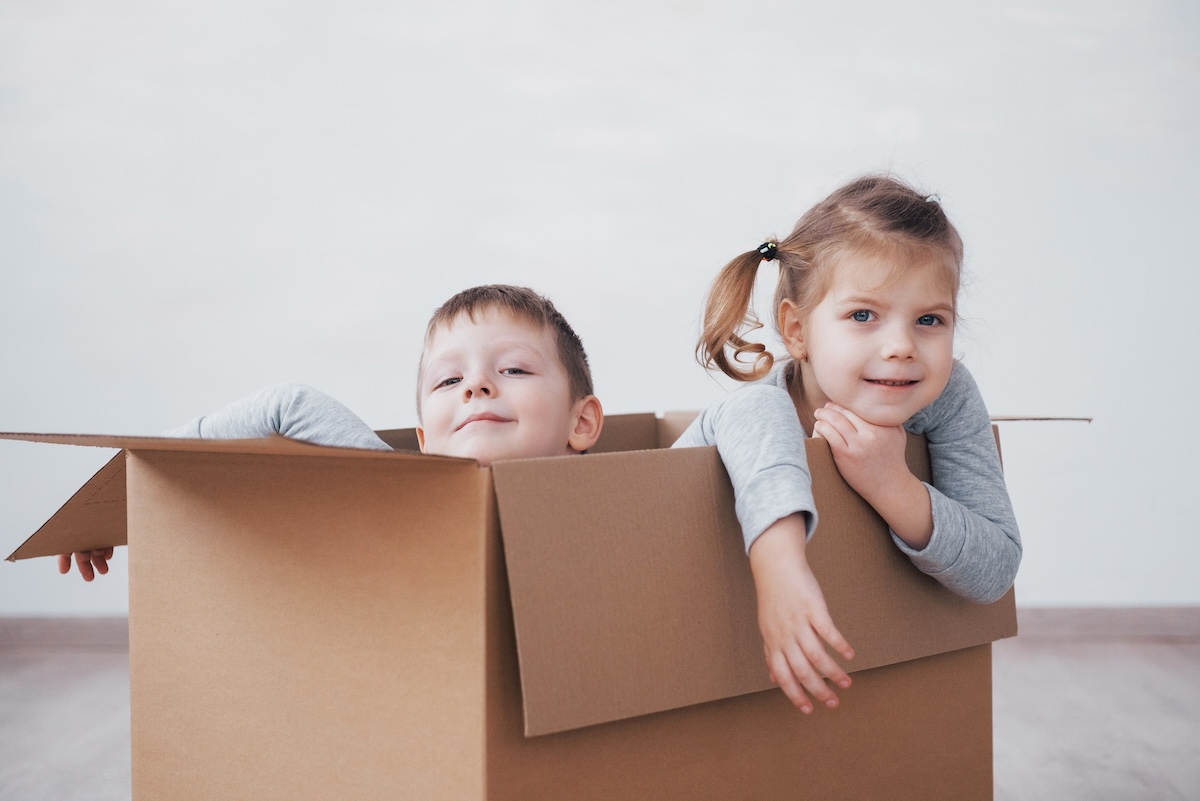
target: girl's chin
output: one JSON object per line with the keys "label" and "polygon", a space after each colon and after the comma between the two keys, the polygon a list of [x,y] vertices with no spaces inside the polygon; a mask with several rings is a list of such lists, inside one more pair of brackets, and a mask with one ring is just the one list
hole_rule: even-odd
{"label": "girl's chin", "polygon": [[869,424],[880,427],[895,427],[902,426],[915,412],[907,414],[902,410],[891,410],[868,409],[860,412],[851,408],[852,412]]}

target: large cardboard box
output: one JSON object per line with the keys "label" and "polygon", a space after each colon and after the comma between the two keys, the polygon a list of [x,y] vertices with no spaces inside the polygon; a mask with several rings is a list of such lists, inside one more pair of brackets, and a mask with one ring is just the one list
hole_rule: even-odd
{"label": "large cardboard box", "polygon": [[[822,524],[808,551],[835,621],[858,651],[840,709],[803,716],[769,682],[756,621],[755,595],[725,473],[714,448],[665,450],[688,417],[633,415],[609,418],[597,454],[498,463],[488,469],[463,459],[320,448],[283,439],[225,442],[98,436],[0,435],[6,438],[118,448],[122,451],[9,559],[16,559],[129,542],[132,779],[136,799],[711,799],[856,798],[986,799],[992,797],[991,641],[1017,633],[1013,595],[985,607],[961,600],[913,568],[891,543],[881,520],[839,478],[824,442],[807,442]],[[928,471],[923,442],[913,439],[908,456],[918,471]],[[383,432],[392,443],[412,447],[411,432]]]}

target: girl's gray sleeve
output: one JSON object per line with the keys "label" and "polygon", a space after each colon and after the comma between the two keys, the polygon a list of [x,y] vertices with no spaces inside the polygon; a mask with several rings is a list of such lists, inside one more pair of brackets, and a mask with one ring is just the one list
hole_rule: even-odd
{"label": "girl's gray sleeve", "polygon": [[907,429],[927,436],[932,474],[932,486],[928,485],[934,524],[932,537],[924,549],[914,550],[893,533],[893,540],[917,567],[959,595],[983,604],[997,600],[1012,586],[1022,555],[1021,541],[1001,467],[989,415],[975,383],[965,367],[956,363],[952,378],[942,396],[910,421]]}
{"label": "girl's gray sleeve", "polygon": [[275,434],[319,445],[382,450],[391,450],[368,425],[341,403],[316,389],[300,383],[283,383],[268,387],[208,415],[199,417],[162,434],[169,437],[208,439],[240,439],[264,437]]}
{"label": "girl's gray sleeve", "polygon": [[818,522],[804,446],[804,435],[792,401],[784,389],[765,383],[743,387],[703,411],[672,447],[716,446],[733,486],[737,514],[747,550],[764,530],[776,521],[797,512],[806,514],[806,533],[810,538]]}

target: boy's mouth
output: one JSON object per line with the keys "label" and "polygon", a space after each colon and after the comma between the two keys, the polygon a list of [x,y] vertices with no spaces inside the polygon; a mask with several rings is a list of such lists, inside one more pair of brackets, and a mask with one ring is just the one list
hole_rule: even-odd
{"label": "boy's mouth", "polygon": [[919,382],[916,380],[894,380],[872,379],[866,379],[868,383],[884,386],[897,387],[910,386]]}
{"label": "boy's mouth", "polygon": [[512,422],[511,420],[489,412],[485,412],[472,415],[465,419],[454,431],[458,431],[473,423],[480,422],[496,422],[503,423]]}

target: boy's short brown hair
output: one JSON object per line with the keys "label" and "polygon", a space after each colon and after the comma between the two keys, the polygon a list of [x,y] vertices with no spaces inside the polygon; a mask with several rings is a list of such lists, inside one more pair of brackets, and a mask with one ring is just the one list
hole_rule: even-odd
{"label": "boy's short brown hair", "polygon": [[435,310],[428,324],[418,370],[418,413],[420,409],[420,394],[425,350],[438,327],[449,324],[463,314],[475,322],[475,314],[490,310],[500,310],[554,333],[559,359],[567,375],[572,401],[594,394],[592,378],[586,354],[580,339],[563,316],[548,299],[529,288],[502,284],[474,286],[455,294]]}

